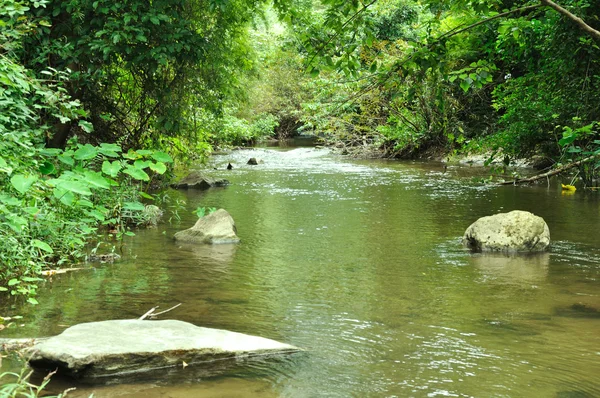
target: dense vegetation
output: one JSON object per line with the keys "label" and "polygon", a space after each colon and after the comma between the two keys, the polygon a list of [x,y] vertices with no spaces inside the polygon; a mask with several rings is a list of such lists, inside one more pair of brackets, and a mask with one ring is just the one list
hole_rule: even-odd
{"label": "dense vegetation", "polygon": [[203,159],[213,148],[247,144],[269,137],[286,138],[301,133],[312,133],[346,153],[383,157],[441,156],[456,151],[479,151],[505,159],[534,154],[562,163],[584,158],[578,172],[588,186],[593,183],[598,168],[600,104],[600,2],[596,0],[564,0],[559,6],[549,1],[445,1],[383,0],[367,2],[338,0],[307,1],[193,0],[126,1],[88,0],[1,0],[0,8],[0,195],[0,290],[24,294],[35,304],[36,282],[42,269],[82,259],[87,241],[106,231],[119,238],[133,226],[149,223],[145,205],[156,198],[146,192],[164,180],[161,176],[172,172],[172,163]]}

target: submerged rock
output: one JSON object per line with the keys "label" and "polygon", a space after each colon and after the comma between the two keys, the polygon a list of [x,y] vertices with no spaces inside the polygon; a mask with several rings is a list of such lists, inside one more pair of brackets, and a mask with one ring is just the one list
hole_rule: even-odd
{"label": "submerged rock", "polygon": [[550,242],[550,235],[548,226],[542,218],[525,211],[513,211],[508,213],[502,213],[491,216],[483,217],[479,219],[468,227],[463,237],[462,244],[474,251],[528,252],[540,252],[548,249]]}
{"label": "submerged rock", "polygon": [[111,253],[101,254],[93,253],[88,256],[87,259],[88,262],[112,263],[119,260],[121,257],[119,254],[115,253]]}
{"label": "submerged rock", "polygon": [[172,187],[178,189],[208,189],[214,187],[222,187],[228,185],[229,181],[225,179],[217,179],[209,177],[203,176],[200,172],[194,171],[184,178],[178,182],[170,185]]}
{"label": "submerged rock", "polygon": [[30,350],[31,356],[29,362],[32,367],[43,369],[58,369],[59,374],[80,378],[94,378],[125,375],[134,373],[151,371],[155,369],[182,366],[183,362],[190,365],[230,358],[246,358],[259,355],[290,353],[300,351],[297,347],[260,337],[217,329],[199,327],[185,322],[174,320],[151,321],[147,320],[112,320],[80,324],[69,328],[59,335],[34,345]]}
{"label": "submerged rock", "polygon": [[178,232],[173,236],[176,240],[188,243],[220,244],[223,243],[238,243],[240,240],[236,234],[237,230],[233,219],[229,213],[224,209],[220,209],[199,219],[193,227],[183,231]]}

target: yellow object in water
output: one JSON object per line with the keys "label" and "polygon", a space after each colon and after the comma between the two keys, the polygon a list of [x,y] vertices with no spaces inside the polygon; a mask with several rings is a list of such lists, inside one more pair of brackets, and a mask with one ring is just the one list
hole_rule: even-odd
{"label": "yellow object in water", "polygon": [[574,192],[576,191],[576,187],[571,185],[569,185],[561,184],[563,192],[564,191],[569,191]]}

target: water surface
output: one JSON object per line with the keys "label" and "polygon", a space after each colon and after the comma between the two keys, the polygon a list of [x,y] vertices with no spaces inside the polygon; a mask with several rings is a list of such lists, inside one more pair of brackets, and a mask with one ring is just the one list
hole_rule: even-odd
{"label": "water surface", "polygon": [[[113,386],[80,387],[68,396],[132,397],[600,397],[600,234],[596,233],[600,220],[598,195],[581,192],[566,197],[557,188],[557,182],[533,187],[487,187],[473,181],[473,176],[485,176],[486,170],[464,166],[450,166],[446,172],[438,163],[348,160],[314,148],[244,150],[214,157],[207,173],[231,180],[231,186],[206,191],[168,192],[171,197],[187,204],[167,216],[171,221],[126,239],[121,262],[97,265],[91,270],[55,277],[40,290],[39,307],[0,303],[0,313],[25,315],[25,327],[5,329],[0,336],[50,336],[80,322],[138,317],[157,304],[163,309],[182,302],[168,317],[206,326],[263,336],[305,348],[309,353],[271,363],[255,362],[219,375],[208,376],[183,369],[176,379],[146,380]],[[517,209],[531,211],[547,220],[553,240],[552,252],[540,256],[518,257],[472,255],[459,246],[464,229],[479,217]],[[234,217],[242,243],[236,246],[197,247],[175,243],[171,238],[176,231],[190,227],[195,221],[193,210],[200,206],[226,208]],[[265,160],[254,167],[245,164],[250,156]],[[224,170],[229,161],[235,169]]]}

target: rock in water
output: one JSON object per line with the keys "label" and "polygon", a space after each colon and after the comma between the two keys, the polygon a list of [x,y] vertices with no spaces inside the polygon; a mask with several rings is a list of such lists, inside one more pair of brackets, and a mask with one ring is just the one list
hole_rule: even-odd
{"label": "rock in water", "polygon": [[207,177],[196,171],[194,171],[184,178],[178,182],[170,185],[172,188],[181,189],[208,189],[214,187],[222,187],[228,185],[229,181],[225,179],[218,179]]}
{"label": "rock in water", "polygon": [[262,160],[253,157],[249,159],[247,163],[249,165],[258,165],[259,163],[263,163]]}
{"label": "rock in water", "polygon": [[209,244],[232,243],[238,243],[240,240],[236,234],[237,230],[233,219],[227,211],[222,208],[212,213],[199,219],[193,227],[183,231],[178,232],[173,236],[176,240],[188,243],[202,243]]}
{"label": "rock in water", "polygon": [[463,237],[463,245],[468,247],[474,251],[528,252],[540,252],[548,249],[550,242],[550,236],[549,229],[545,221],[540,217],[525,211],[513,211],[508,213],[502,213],[491,216],[483,217],[479,219],[468,227]]}
{"label": "rock in water", "polygon": [[174,320],[151,321],[147,320],[111,320],[80,324],[69,328],[59,335],[38,343],[30,349],[32,355],[29,362],[32,367],[46,369],[58,369],[61,374],[79,378],[93,378],[124,375],[161,368],[179,366],[184,362],[190,365],[227,358],[244,358],[257,355],[291,353],[301,351],[296,347],[265,338],[223,330],[199,327],[185,322]]}

